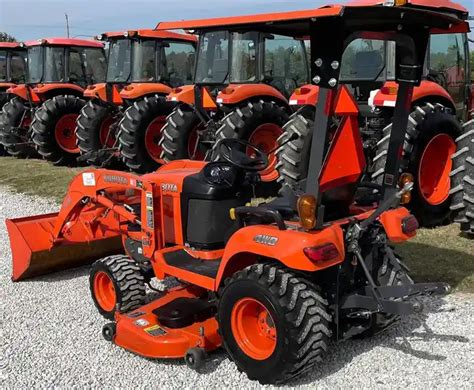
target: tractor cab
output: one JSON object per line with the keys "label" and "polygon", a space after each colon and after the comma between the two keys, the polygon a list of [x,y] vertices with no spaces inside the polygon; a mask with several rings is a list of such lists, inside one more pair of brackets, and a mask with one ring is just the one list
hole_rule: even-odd
{"label": "tractor cab", "polygon": [[[191,35],[186,35],[169,32],[160,32],[152,30],[141,29],[122,32],[111,32],[100,34],[97,39],[108,44],[108,57],[105,84],[91,85],[86,92],[86,96],[101,98],[119,105],[124,103],[123,99],[136,99],[138,92],[134,89],[146,88],[142,84],[155,84],[154,92],[166,93],[172,88],[191,83],[194,67],[195,37]],[[114,88],[115,94],[107,99],[107,95],[101,91],[107,84],[109,88]],[[149,85],[147,92],[151,94],[153,86]]]}
{"label": "tractor cab", "polygon": [[[81,150],[80,160],[86,161],[92,165],[106,167],[123,159],[130,169],[143,173],[155,170],[160,164],[161,149],[158,144],[161,130],[164,120],[171,110],[170,104],[165,101],[165,96],[174,88],[191,83],[194,66],[196,39],[194,35],[144,29],[121,32],[110,32],[99,35],[96,39],[108,43],[108,63],[105,83],[90,85],[85,91],[84,96],[91,99],[84,109],[77,123],[78,145]],[[120,132],[119,125],[124,117],[126,130],[121,143],[117,136]],[[131,109],[128,116],[124,115],[126,109]],[[139,105],[140,109],[133,109],[134,103]]]}
{"label": "tractor cab", "polygon": [[23,44],[15,42],[0,42],[0,109],[6,101],[6,90],[14,85],[25,82],[26,68],[26,50]]}

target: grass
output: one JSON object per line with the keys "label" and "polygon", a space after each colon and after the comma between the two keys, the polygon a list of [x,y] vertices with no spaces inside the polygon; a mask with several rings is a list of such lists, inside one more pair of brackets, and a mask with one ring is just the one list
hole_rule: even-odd
{"label": "grass", "polygon": [[[420,229],[416,237],[408,242],[397,247],[415,280],[429,282],[442,281],[450,283],[455,290],[465,292],[474,293],[474,239],[460,236],[457,224],[433,229]],[[37,160],[19,160],[14,158],[2,157],[0,161],[0,185],[8,185],[12,190],[22,193],[52,198],[61,202],[67,190],[68,183],[82,168],[75,168],[55,167],[43,161]]]}
{"label": "grass", "polygon": [[33,159],[18,159],[11,157],[0,157],[0,185],[4,185],[8,186],[14,191],[31,195],[37,195],[57,200],[58,202],[62,202],[69,183],[76,174],[84,168],[78,168],[56,167],[41,160]]}

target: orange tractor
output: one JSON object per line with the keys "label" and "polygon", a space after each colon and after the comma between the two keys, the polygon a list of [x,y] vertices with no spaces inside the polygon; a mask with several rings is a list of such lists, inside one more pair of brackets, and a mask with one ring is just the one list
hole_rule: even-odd
{"label": "orange tractor", "polygon": [[[226,18],[177,22],[163,22],[158,24],[157,29],[181,29],[199,32],[199,37],[194,84],[174,89],[168,96],[168,100],[179,103],[167,119],[161,140],[162,156],[165,161],[187,158],[198,160],[211,159],[213,145],[219,140],[225,138],[237,138],[247,140],[267,152],[277,147],[277,140],[283,133],[282,129],[292,111],[287,100],[295,88],[309,82],[309,63],[304,40],[300,37],[284,33],[268,33],[264,26],[255,26],[256,30],[230,30]],[[270,182],[276,180],[274,152],[270,154],[270,167],[262,175],[263,180]]]}
{"label": "orange tractor", "polygon": [[171,112],[173,105],[165,100],[165,96],[175,87],[191,82],[193,69],[196,37],[192,35],[178,34],[173,32],[142,29],[124,32],[112,32],[99,35],[99,40],[107,41],[109,45],[107,76],[105,83],[88,86],[83,95],[90,100],[83,108],[77,122],[77,132],[78,145],[82,155],[80,159],[99,166],[104,166],[120,159],[124,161],[128,168],[141,173],[152,171],[160,165],[161,148],[158,144],[161,136],[161,130],[167,115]]}
{"label": "orange tractor", "polygon": [[[415,296],[447,292],[447,286],[442,283],[413,283],[391,243],[404,243],[416,234],[418,220],[402,205],[409,201],[414,180],[410,174],[400,174],[400,152],[405,138],[413,90],[422,81],[423,65],[430,31],[467,31],[466,10],[450,1],[439,1],[440,5],[428,5],[422,0],[412,0],[409,4],[393,6],[332,6],[311,10],[226,18],[229,29],[250,31],[265,26],[269,34],[288,33],[311,38],[312,61],[320,63],[313,73],[320,86],[311,142],[308,180],[295,190],[287,186],[281,197],[257,206],[249,205],[256,176],[268,168],[270,156],[244,139],[224,138],[215,145],[220,157],[212,162],[181,160],[171,162],[152,173],[140,176],[124,172],[98,169],[83,172],[74,179],[59,213],[7,220],[13,256],[13,279],[18,280],[90,259],[101,254],[112,254],[94,262],[90,275],[90,287],[93,301],[102,315],[111,321],[103,327],[103,337],[122,348],[148,358],[183,358],[190,367],[199,368],[207,353],[223,346],[236,365],[252,379],[265,383],[281,383],[301,375],[321,363],[331,338],[341,340],[358,335],[369,335],[386,328],[401,316],[420,311],[422,307]],[[360,181],[367,165],[360,134],[358,104],[347,85],[340,82],[340,62],[350,42],[362,37],[396,43],[396,80],[399,84],[383,184],[379,187],[380,198],[369,207],[356,190],[368,185]],[[176,277],[180,283],[147,302],[146,286],[154,278]],[[331,118],[336,116],[339,124],[335,130]],[[319,39],[331,33],[331,41]]]}
{"label": "orange tractor", "polygon": [[[423,226],[434,226],[451,221],[450,200],[450,184],[451,156],[455,150],[455,141],[462,133],[462,123],[467,121],[474,112],[474,102],[471,90],[469,45],[466,33],[456,31],[450,32],[432,31],[430,38],[423,73],[423,80],[414,90],[411,103],[412,107],[406,141],[403,148],[402,170],[412,173],[415,178],[415,187],[409,207]],[[360,109],[360,124],[366,156],[370,160],[366,175],[368,180],[381,185],[385,170],[387,152],[398,88],[395,78],[395,66],[396,50],[394,44],[361,38],[352,42],[342,59],[341,68],[341,79],[351,87]],[[290,99],[290,105],[301,108],[285,126],[289,134],[297,134],[294,140],[279,150],[278,157],[279,182],[293,186],[307,177],[308,156],[306,152],[311,142],[311,127],[318,96],[318,85],[308,85],[297,89]]]}
{"label": "orange tractor", "polygon": [[25,43],[27,50],[27,83],[10,88],[7,92],[14,96],[4,107],[0,119],[0,128],[2,143],[10,154],[16,156],[27,156],[38,152],[42,157],[56,165],[74,164],[79,153],[75,135],[76,119],[85,102],[82,96],[86,85],[104,80],[106,65],[103,43],[89,40],[58,38],[49,38]]}
{"label": "orange tractor", "polygon": [[[17,84],[25,81],[26,75],[26,66],[25,62],[26,52],[25,48],[20,43],[14,42],[0,42],[0,112],[2,109],[3,105],[9,101],[11,97],[7,90]],[[7,155],[6,151],[1,143],[1,138],[0,140],[0,156]]]}

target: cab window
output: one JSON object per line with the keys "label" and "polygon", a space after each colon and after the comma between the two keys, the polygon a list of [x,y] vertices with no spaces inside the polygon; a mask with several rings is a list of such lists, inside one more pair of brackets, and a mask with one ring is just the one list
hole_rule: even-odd
{"label": "cab window", "polygon": [[195,48],[191,43],[173,42],[169,42],[164,46],[163,67],[163,72],[162,76],[163,80],[169,83],[173,88],[182,85],[191,84],[194,70],[195,56]]}
{"label": "cab window", "polygon": [[297,87],[307,83],[309,78],[307,62],[306,49],[303,41],[295,39],[291,37],[276,35],[270,35],[265,37],[264,65],[264,78],[273,86],[279,90],[284,94],[289,96]]}

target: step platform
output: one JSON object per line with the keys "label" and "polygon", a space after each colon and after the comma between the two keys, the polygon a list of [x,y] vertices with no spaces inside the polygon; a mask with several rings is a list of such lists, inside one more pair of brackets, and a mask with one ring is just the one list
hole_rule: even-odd
{"label": "step platform", "polygon": [[169,290],[161,297],[129,313],[116,313],[116,330],[112,340],[117,345],[136,354],[149,358],[183,358],[191,348],[201,348],[208,352],[221,347],[221,339],[218,333],[218,326],[215,316],[215,307],[207,302],[205,290],[195,286],[179,286]]}

